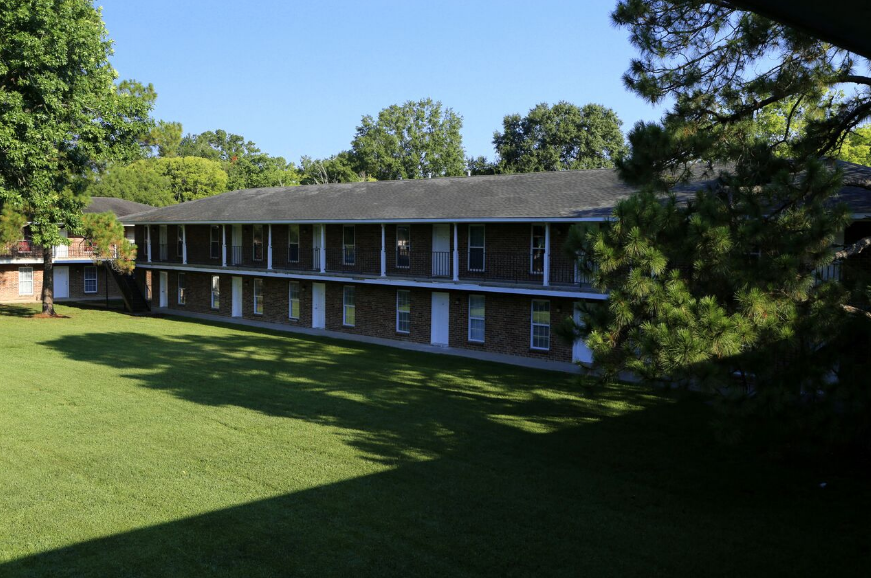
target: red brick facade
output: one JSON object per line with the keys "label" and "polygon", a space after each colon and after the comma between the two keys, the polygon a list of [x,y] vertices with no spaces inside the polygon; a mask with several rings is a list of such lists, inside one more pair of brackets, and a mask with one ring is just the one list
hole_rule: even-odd
{"label": "red brick facade", "polygon": [[[0,302],[22,302],[41,301],[43,279],[43,266],[40,262],[36,264],[0,264]],[[69,272],[69,300],[104,299],[106,295],[107,272],[105,267],[85,264],[54,263],[54,268],[67,267]],[[21,268],[32,268],[33,274],[33,291],[28,294],[21,294],[21,288],[19,284],[19,270]],[[85,293],[85,286],[84,276],[86,267],[95,267],[97,276],[97,291],[93,293]],[[108,274],[109,292],[109,297],[113,299],[120,298],[121,294],[113,277]],[[55,297],[59,302],[65,299]]]}
{"label": "red brick facade", "polygon": [[[485,296],[485,343],[473,343],[468,340],[468,297],[471,292],[448,290],[449,298],[449,343],[451,347],[567,362],[572,360],[572,346],[555,335],[553,329],[563,319],[573,314],[573,300],[565,298],[551,298],[501,293],[479,293]],[[421,343],[431,343],[432,290],[370,284],[348,284],[325,281],[325,326],[330,331]],[[264,298],[262,315],[255,315],[253,294],[254,276],[246,275],[242,277],[242,318],[310,328],[312,324],[312,284],[321,281],[304,279],[262,278]],[[220,274],[220,304],[217,310],[211,308],[211,273],[185,271],[186,304],[178,304],[178,271],[167,270],[168,309],[232,316],[232,272]],[[548,299],[551,309],[551,336],[549,351],[531,349],[531,308],[533,299]],[[409,333],[397,333],[396,314],[397,290],[409,290],[411,303]],[[343,324],[343,287],[353,285],[355,296],[355,325],[350,327]],[[299,284],[299,319],[289,319],[289,285],[291,281]],[[153,273],[154,283],[154,305],[158,305],[160,272],[156,269]]]}

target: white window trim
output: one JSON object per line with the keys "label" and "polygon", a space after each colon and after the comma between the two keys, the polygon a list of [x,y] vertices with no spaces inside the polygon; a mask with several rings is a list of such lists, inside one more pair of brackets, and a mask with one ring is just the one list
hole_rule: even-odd
{"label": "white window trim", "polygon": [[[212,275],[210,279],[210,308],[213,310],[219,310],[220,304],[220,276],[216,275]],[[219,280],[218,281],[218,289],[217,293],[218,297],[218,304],[216,307],[215,300],[215,279]]]}
{"label": "white window trim", "polygon": [[537,325],[542,327],[546,325],[534,322],[534,308],[536,302],[544,302],[548,303],[548,312],[550,317],[551,311],[551,304],[549,299],[532,299],[530,307],[530,311],[531,315],[530,320],[530,349],[540,351],[549,351],[551,342],[551,327],[552,323],[550,321],[546,326],[548,329],[548,344],[547,348],[537,347],[534,344],[534,329]]}
{"label": "white window trim", "polygon": [[[545,265],[544,260],[546,256],[546,250],[544,246],[540,248],[536,248],[534,244],[535,234],[535,227],[542,227],[543,231],[541,236],[542,240],[546,238],[546,225],[542,223],[532,223],[530,231],[530,258],[529,271],[531,275],[543,276]],[[542,256],[542,268],[539,272],[534,269],[535,261],[534,256],[536,252],[540,252]]]}
{"label": "white window trim", "polygon": [[[410,332],[410,290],[397,290],[396,299],[396,333],[409,334]],[[406,330],[400,329],[400,294],[404,293],[408,295],[409,310],[408,329]]]}
{"label": "white window trim", "polygon": [[[342,249],[343,247],[342,262],[343,265],[356,265],[356,234],[355,225],[343,225],[342,232]],[[346,243],[345,232],[348,228],[353,231],[354,239],[354,243],[350,245]],[[352,258],[348,261],[348,247],[352,248],[351,256]]]}
{"label": "white window trim", "polygon": [[[396,260],[395,265],[397,269],[409,269],[411,257],[410,256],[411,246],[410,225],[396,225]],[[406,247],[408,263],[404,265],[399,265],[399,253],[400,249],[399,240],[399,230],[402,228],[408,230],[407,241],[407,245]]]}
{"label": "white window trim", "polygon": [[[18,267],[18,292],[19,296],[30,295],[34,295],[34,282],[33,267]],[[22,271],[28,271],[30,276],[28,283],[30,288],[29,292],[22,291]]]}
{"label": "white window trim", "polygon": [[[486,300],[484,295],[476,294],[469,296],[468,305],[468,330],[467,337],[469,342],[476,343],[485,343],[485,338],[480,339],[480,340],[472,338],[472,320],[479,320],[486,324]],[[479,297],[485,301],[485,317],[472,317],[472,297]]]}
{"label": "white window trim", "polygon": [[[299,224],[288,224],[288,263],[300,263],[300,245],[301,233]],[[296,237],[297,241],[295,244],[297,248],[297,257],[294,261],[290,259],[290,247],[294,245],[294,243],[291,243],[291,231],[295,226],[297,234]]]}
{"label": "white window trim", "polygon": [[[99,292],[97,266],[85,266],[83,269],[83,292],[86,294],[95,294]],[[93,270],[94,274],[94,291],[88,291],[88,276],[87,274],[89,270]]]}
{"label": "white window trim", "polygon": [[[299,320],[300,318],[301,307],[300,296],[301,286],[300,282],[291,280],[288,285],[288,318],[294,320]],[[296,302],[298,315],[294,316],[293,313],[293,303]],[[292,298],[292,290],[295,285],[296,287],[296,298]]]}
{"label": "white window trim", "polygon": [[253,301],[252,304],[253,308],[252,311],[254,315],[262,316],[263,312],[257,312],[257,304],[258,292],[257,287],[259,281],[260,289],[259,295],[261,299],[261,304],[263,304],[265,310],[265,303],[263,299],[263,280],[259,278],[252,279],[252,297]]}
{"label": "white window trim", "polygon": [[[343,286],[343,326],[350,327],[354,327],[356,318],[356,309],[355,305],[356,301],[356,292],[354,286],[350,285],[345,285],[347,286]],[[354,294],[354,303],[350,305],[347,302],[347,289],[351,289]],[[347,313],[349,308],[354,309],[354,323],[348,323],[347,318]]]}
{"label": "white window trim", "polygon": [[[186,295],[183,299],[183,290],[186,289],[186,275],[182,271],[177,274],[177,304],[182,305],[186,305]],[[184,279],[185,283],[182,285],[182,279]]]}
{"label": "white window trim", "polygon": [[[484,224],[469,224],[467,231],[467,270],[471,272],[486,272],[486,228]],[[470,258],[472,246],[471,243],[471,229],[474,227],[482,227],[483,243],[481,246],[477,246],[473,247],[477,249],[482,249],[482,266],[480,269],[472,268]]]}

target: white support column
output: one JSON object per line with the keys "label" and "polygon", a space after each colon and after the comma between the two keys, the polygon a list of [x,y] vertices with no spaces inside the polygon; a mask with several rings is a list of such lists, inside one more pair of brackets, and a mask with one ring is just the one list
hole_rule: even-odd
{"label": "white support column", "polygon": [[222,230],[222,267],[227,267],[227,256],[226,233],[226,225],[222,224],[221,226]]}
{"label": "white support column", "polygon": [[547,287],[550,283],[550,223],[545,223],[545,245],[543,271],[543,286]]}
{"label": "white support column", "polygon": [[271,223],[268,226],[268,239],[267,262],[267,269],[270,270],[272,269],[273,259],[272,233]]}
{"label": "white support column", "polygon": [[453,267],[452,271],[453,281],[459,281],[459,261],[458,238],[458,227],[457,223],[453,223],[453,246],[452,263]]}
{"label": "white support column", "polygon": [[325,233],[326,229],[326,225],[322,224],[320,227],[320,272],[325,274],[326,270],[326,237]]}
{"label": "white support column", "polygon": [[151,226],[149,223],[146,227],[146,242],[147,262],[150,263],[152,262],[152,254],[151,231]]}
{"label": "white support column", "polygon": [[381,227],[381,241],[380,264],[380,273],[381,277],[386,277],[386,235],[385,231],[386,227],[382,222]]}
{"label": "white support column", "polygon": [[187,256],[186,233],[186,225],[180,225],[182,234],[182,263],[187,265]]}

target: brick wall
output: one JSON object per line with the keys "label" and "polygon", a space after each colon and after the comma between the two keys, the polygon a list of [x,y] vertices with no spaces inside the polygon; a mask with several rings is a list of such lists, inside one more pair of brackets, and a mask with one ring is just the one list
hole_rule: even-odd
{"label": "brick wall", "polygon": [[[19,295],[18,271],[21,266],[31,267],[31,265],[4,264],[0,266],[0,301],[7,302],[40,301],[41,297],[44,271],[41,264],[32,265],[33,271],[33,293],[29,295]],[[69,299],[76,300],[105,298],[106,292],[107,272],[104,266],[96,266],[97,276],[97,293],[84,293],[84,271],[87,264],[71,264],[67,265],[57,265],[53,267],[69,267]],[[109,288],[109,296],[112,300],[121,297],[120,291],[113,277],[109,274],[108,278]]]}
{"label": "brick wall", "polygon": [[[532,350],[530,346],[531,296],[507,294],[485,293],[485,343],[468,342],[468,292],[449,290],[449,343],[451,347],[561,361],[571,361],[572,347],[554,334],[554,329],[559,322],[573,313],[573,299],[551,298],[551,346],[549,351]],[[411,303],[410,333],[404,334],[396,332],[396,287],[364,284],[355,284],[355,327],[343,326],[343,289],[346,284],[325,281],[325,315],[326,329],[337,332],[429,344],[431,336],[431,289],[409,288]],[[288,279],[263,278],[264,314],[253,314],[253,294],[254,276],[242,276],[242,318],[311,328],[312,298],[312,280],[300,280],[300,320],[288,319]],[[186,272],[187,305],[177,304],[177,271],[169,271],[169,308],[230,317],[232,308],[232,275],[220,274],[221,294],[220,310],[216,311],[210,309],[210,291],[211,273]]]}

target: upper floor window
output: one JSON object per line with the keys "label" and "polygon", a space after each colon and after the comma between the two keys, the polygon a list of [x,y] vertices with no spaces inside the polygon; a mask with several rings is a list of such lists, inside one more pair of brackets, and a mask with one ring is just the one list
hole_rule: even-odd
{"label": "upper floor window", "polygon": [[184,251],[184,241],[185,243],[184,235],[185,231],[184,229],[184,225],[177,225],[177,256],[182,258]]}
{"label": "upper floor window", "polygon": [[253,279],[253,313],[256,315],[262,315],[264,310],[263,281],[260,277]]}
{"label": "upper floor window", "polygon": [[537,224],[533,224],[531,235],[531,251],[530,272],[533,274],[543,274],[544,270],[546,238],[546,229],[545,225]]}
{"label": "upper floor window", "polygon": [[258,224],[253,226],[253,259],[256,261],[263,261],[263,224]]}
{"label": "upper floor window", "polygon": [[537,300],[532,300],[531,327],[531,348],[539,350],[548,350],[550,345],[550,302],[547,300]]}
{"label": "upper floor window", "polygon": [[18,281],[19,295],[31,295],[34,293],[33,280],[33,267],[20,267],[18,270]]}
{"label": "upper floor window", "polygon": [[408,268],[410,265],[410,227],[399,225],[396,230],[396,268]]}
{"label": "upper floor window", "polygon": [[158,236],[159,242],[159,259],[163,261],[167,260],[168,252],[168,230],[166,225],[160,225],[158,230],[159,234]]}
{"label": "upper floor window", "polygon": [[185,273],[178,273],[177,279],[178,289],[178,298],[177,300],[179,305],[186,305],[186,278]]}
{"label": "upper floor window", "polygon": [[98,289],[97,272],[97,268],[94,266],[86,266],[84,269],[84,293],[97,293]]}
{"label": "upper floor window", "polygon": [[210,258],[217,259],[221,257],[222,235],[221,225],[212,225],[210,228]]}
{"label": "upper floor window", "polygon": [[351,265],[355,264],[356,253],[355,248],[355,225],[343,225],[343,264],[347,265]]}
{"label": "upper floor window", "polygon": [[288,227],[288,262],[293,263],[299,263],[300,245],[300,228],[299,224],[290,224]]}
{"label": "upper floor window", "polygon": [[468,271],[485,271],[485,225],[469,225],[468,267]]}

